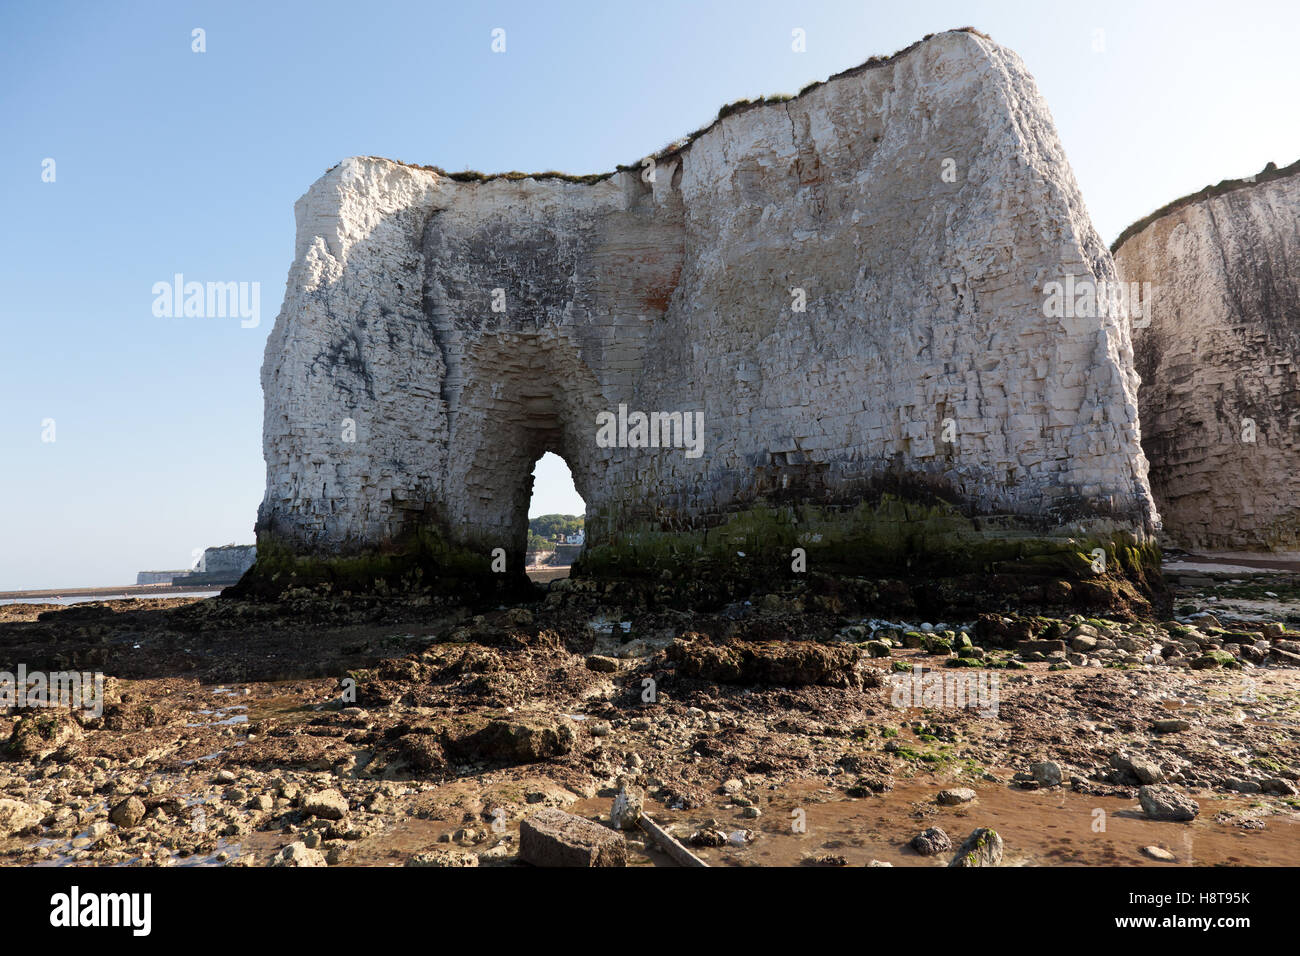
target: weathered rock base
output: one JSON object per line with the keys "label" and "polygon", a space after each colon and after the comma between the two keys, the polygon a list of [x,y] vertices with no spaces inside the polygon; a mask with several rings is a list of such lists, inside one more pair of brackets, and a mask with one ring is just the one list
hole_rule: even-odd
{"label": "weathered rock base", "polygon": [[[1044,528],[1042,521],[1007,515],[970,517],[942,500],[919,501],[890,495],[849,507],[758,505],[696,530],[670,530],[648,521],[588,549],[574,566],[573,578],[596,589],[615,588],[637,605],[672,604],[707,610],[767,593],[795,589],[835,595],[862,610],[980,611],[989,598],[1016,609],[1149,612],[1164,606],[1159,547],[1101,518],[1078,522],[1075,527],[1094,531],[1072,534]],[[298,555],[262,535],[258,561],[228,596],[274,598],[294,588],[327,588],[334,593],[452,593],[466,600],[526,599],[536,592],[527,580],[521,555],[508,555],[494,564],[493,555],[447,544],[443,536],[431,532],[413,535],[390,551],[341,556]]]}

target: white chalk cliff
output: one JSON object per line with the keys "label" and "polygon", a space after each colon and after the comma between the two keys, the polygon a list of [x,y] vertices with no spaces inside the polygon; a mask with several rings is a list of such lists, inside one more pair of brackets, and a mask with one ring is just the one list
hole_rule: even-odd
{"label": "white chalk cliff", "polygon": [[1152,284],[1152,308],[1132,332],[1143,385],[1139,393],[1144,446],[1152,462],[1151,483],[1170,541],[1183,547],[1228,550],[1300,550],[1300,292],[1300,162],[1280,171],[1270,168],[1248,180],[1226,182],[1176,202],[1126,231],[1116,247],[1115,260],[1126,281]]}
{"label": "white chalk cliff", "polygon": [[[351,158],[330,170],[298,201],[296,255],[264,364],[266,488],[258,534],[302,554],[337,555],[393,547],[422,526],[475,554],[500,546],[521,557],[533,462],[547,449],[565,457],[588,507],[588,553],[653,554],[677,534],[699,551],[699,535],[771,506],[814,551],[850,510],[867,525],[865,547],[948,557],[967,533],[1010,537],[1124,533],[1145,541],[1156,521],[1138,429],[1137,379],[1125,316],[1048,318],[1043,286],[1062,277],[1114,281],[1113,260],[1092,225],[1045,105],[1019,57],[977,33],[949,31],[839,75],[793,98],[736,109],[656,162],[653,183],[635,166],[604,177],[503,177],[475,180],[378,158]],[[632,411],[703,412],[704,454],[692,459],[680,449],[600,447],[596,416],[622,404]],[[972,523],[952,537],[934,530],[935,501]]]}

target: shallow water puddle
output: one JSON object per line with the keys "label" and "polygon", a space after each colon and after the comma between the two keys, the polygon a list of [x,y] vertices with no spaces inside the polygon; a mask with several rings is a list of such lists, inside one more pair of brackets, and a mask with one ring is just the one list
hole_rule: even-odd
{"label": "shallow water puddle", "polygon": [[[784,786],[760,797],[761,819],[746,820],[739,809],[726,809],[723,797],[715,807],[676,812],[654,806],[648,810],[659,824],[679,824],[679,838],[713,818],[724,832],[745,828],[756,830],[755,840],[746,848],[696,849],[696,853],[712,865],[814,865],[820,857],[843,857],[849,866],[861,866],[875,860],[899,866],[947,865],[952,852],[924,858],[906,846],[925,827],[942,827],[956,846],[977,827],[992,827],[1004,838],[1004,865],[1228,865],[1275,866],[1300,864],[1300,812],[1262,816],[1264,829],[1248,830],[1214,818],[1224,812],[1251,817],[1249,800],[1198,795],[1202,814],[1192,824],[1148,821],[1135,799],[1087,796],[1064,790],[1025,791],[1002,786],[972,786],[979,796],[970,804],[942,808],[933,802],[937,791],[956,784],[906,783],[880,796],[855,799],[827,793],[816,781]],[[1160,846],[1176,855],[1177,864],[1161,863],[1142,854],[1145,846]],[[796,823],[806,826],[806,832],[795,832]]]}
{"label": "shallow water puddle", "polygon": [[238,711],[247,711],[247,705],[232,705],[228,707],[212,709],[202,709],[195,711],[198,715],[214,718],[210,720],[185,723],[187,728],[229,726],[248,722],[249,718],[248,713],[234,713]]}

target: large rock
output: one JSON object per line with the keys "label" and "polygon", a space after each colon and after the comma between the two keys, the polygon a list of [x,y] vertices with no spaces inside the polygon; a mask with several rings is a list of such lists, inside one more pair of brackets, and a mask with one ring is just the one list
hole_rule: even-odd
{"label": "large rock", "polygon": [[576,736],[572,721],[564,717],[521,716],[508,719],[492,719],[482,722],[472,717],[454,723],[444,735],[444,747],[449,755],[457,759],[515,763],[537,762],[566,754],[572,750]]}
{"label": "large rock", "polygon": [[948,866],[961,868],[974,867],[994,867],[1000,865],[1004,852],[1004,841],[996,831],[988,828],[979,828],[972,832],[957,850]]}
{"label": "large rock", "polygon": [[920,855],[929,856],[952,849],[953,845],[949,836],[941,828],[929,827],[912,838],[910,845]]}
{"label": "large rock", "polygon": [[1143,444],[1151,464],[1150,481],[1170,541],[1180,547],[1231,550],[1300,550],[1300,433],[1295,426],[1300,410],[1300,203],[1300,162],[1281,170],[1270,168],[1246,180],[1226,181],[1174,202],[1126,230],[1115,245],[1115,261],[1126,283],[1151,283],[1150,312],[1135,322],[1133,341],[1142,385],[1139,393]]}
{"label": "large rock", "polygon": [[668,648],[667,657],[676,663],[680,675],[722,683],[767,684],[785,686],[820,685],[839,687],[860,687],[864,681],[857,668],[863,654],[859,648],[845,644],[824,644],[808,641],[771,642],[759,643],[739,641],[715,644],[701,637],[691,640],[677,640]]}
{"label": "large rock", "polygon": [[1163,782],[1165,778],[1164,771],[1153,761],[1140,755],[1117,752],[1110,757],[1110,764],[1124,774],[1142,784],[1155,784]]}
{"label": "large rock", "polygon": [[[513,574],[522,574],[532,465],[546,449],[564,456],[588,508],[585,572],[678,570],[684,558],[740,575],[789,574],[792,547],[804,547],[809,568],[950,573],[997,570],[1092,576],[1091,548],[1146,542],[1155,520],[1140,444],[1131,345],[1123,316],[1053,312],[1052,283],[1113,281],[1114,264],[1090,221],[1043,99],[1018,56],[976,33],[955,30],[844,72],[789,99],[742,105],[651,161],[602,176],[463,176],[371,157],[350,158],[325,173],[296,204],[297,237],[284,305],[268,338],[263,372],[267,488],[258,519],[259,561],[242,588],[282,588],[330,577],[360,586],[418,565],[425,573],[492,579],[493,549],[503,548]],[[1153,552],[1136,549],[1107,569],[1136,573]],[[654,441],[638,420],[656,414]]]}
{"label": "large rock", "polygon": [[1236,668],[1240,666],[1229,652],[1218,650],[1208,650],[1203,654],[1193,659],[1190,665],[1192,669],[1214,669],[1222,667]]}
{"label": "large rock", "polygon": [[8,798],[0,798],[0,836],[8,836],[20,834],[35,827],[42,818],[40,812],[26,803]]}
{"label": "large rock", "polygon": [[302,807],[304,814],[330,820],[342,820],[348,813],[349,805],[345,797],[337,790],[332,788],[310,794],[304,798]]}
{"label": "large rock", "polygon": [[130,828],[136,826],[144,819],[146,812],[146,806],[139,797],[132,795],[116,804],[110,811],[109,819],[113,824],[125,828]]}
{"label": "large rock", "polygon": [[954,806],[973,801],[978,796],[972,788],[953,788],[940,791],[936,797],[936,801],[941,805]]}
{"label": "large rock", "polygon": [[11,755],[19,758],[42,759],[83,736],[83,731],[74,718],[66,711],[53,710],[26,714],[19,719],[12,732],[8,744]]}
{"label": "large rock", "polygon": [[415,726],[396,740],[397,752],[416,770],[432,772],[445,770],[448,762],[516,764],[538,762],[569,753],[575,744],[576,734],[573,722],[567,717],[551,715],[519,714],[506,718],[483,715],[464,715]]}
{"label": "large rock", "polygon": [[1052,787],[1059,786],[1062,781],[1062,772],[1060,766],[1052,761],[1041,761],[1031,765],[1029,772],[1040,785],[1046,787]]}
{"label": "large rock", "polygon": [[1163,821],[1185,822],[1195,819],[1199,812],[1199,805],[1196,801],[1172,787],[1167,785],[1142,786],[1137,794],[1142,809],[1149,819]]}
{"label": "large rock", "polygon": [[540,811],[521,822],[519,851],[520,859],[535,866],[546,867],[619,867],[626,865],[626,843],[623,835],[584,818],[570,814],[558,809],[551,808]]}
{"label": "large rock", "polygon": [[273,867],[323,867],[328,865],[324,856],[319,850],[308,848],[304,842],[298,841],[286,846],[271,859],[269,866]]}
{"label": "large rock", "polygon": [[615,798],[611,812],[611,821],[615,829],[623,831],[631,830],[636,827],[642,816],[645,796],[644,791],[637,787],[622,785]]}

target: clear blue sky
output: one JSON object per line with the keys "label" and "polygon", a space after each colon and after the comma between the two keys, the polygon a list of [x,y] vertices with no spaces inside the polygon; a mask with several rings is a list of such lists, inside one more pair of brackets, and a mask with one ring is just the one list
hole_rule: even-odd
{"label": "clear blue sky", "polygon": [[[0,590],[132,582],[137,569],[187,567],[195,548],[249,540],[263,485],[259,367],[293,254],[293,202],[329,167],[348,155],[370,154],[457,169],[595,172],[635,160],[712,119],[720,105],[740,98],[786,92],[945,28],[973,25],[1022,55],[1049,104],[1096,225],[1107,241],[1149,210],[1208,183],[1300,158],[1295,92],[1300,88],[1300,15],[1296,3],[1049,3],[686,2],[562,4],[225,0],[218,2],[5,3],[0,13],[0,193],[7,222],[0,247]],[[243,329],[237,319],[156,318],[151,287],[179,272],[191,279],[261,283],[261,325]],[[560,472],[541,476],[534,513],[578,508]],[[506,29],[506,53],[490,51],[494,27]],[[191,52],[191,30],[206,30],[206,53]],[[791,30],[807,32],[807,52],[791,51]],[[56,182],[41,182],[45,158],[56,160]],[[45,419],[55,419],[55,442],[41,441]],[[1095,30],[1104,30],[1104,50],[1093,51]]]}

